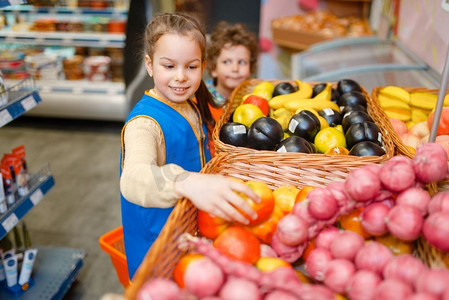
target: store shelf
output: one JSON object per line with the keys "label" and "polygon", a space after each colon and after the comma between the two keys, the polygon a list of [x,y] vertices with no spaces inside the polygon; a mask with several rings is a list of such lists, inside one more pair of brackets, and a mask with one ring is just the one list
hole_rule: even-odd
{"label": "store shelf", "polygon": [[26,31],[22,32],[18,31],[13,31],[10,29],[0,30],[0,42],[12,43],[29,44],[47,45],[70,46],[99,47],[121,48],[124,47],[125,38],[125,34],[116,33],[112,34],[107,33],[69,32],[33,32]]}
{"label": "store shelf", "polygon": [[24,4],[28,2],[24,0],[0,0],[0,8],[12,6],[17,5]]}
{"label": "store shelf", "polygon": [[[29,182],[29,192],[27,195],[20,198],[8,209],[6,213],[0,216],[0,240],[10,231],[14,228],[23,217],[35,206],[40,203],[42,199],[55,184],[54,179],[50,171],[49,166],[45,166],[35,174],[31,178]],[[4,299],[1,296],[0,299]]]}
{"label": "store shelf", "polygon": [[85,250],[67,248],[40,246],[37,254],[32,277],[34,284],[25,292],[16,298],[6,290],[0,290],[0,298],[5,300],[10,299],[37,300],[44,299],[53,300],[62,299],[72,284],[83,265],[83,261],[86,255]]}
{"label": "store shelf", "polygon": [[7,91],[8,93],[8,103],[0,107],[0,128],[15,119],[34,108],[38,104],[42,102],[41,98],[38,93],[33,78],[28,78],[22,81],[17,82],[10,86]]}
{"label": "store shelf", "polygon": [[[112,8],[96,9],[92,8],[72,7],[35,7],[31,5],[20,5],[18,6],[11,6],[3,9],[0,11],[7,13],[30,14],[49,14],[72,15],[91,15],[113,17],[127,17],[127,9]],[[25,3],[24,1],[20,3]]]}

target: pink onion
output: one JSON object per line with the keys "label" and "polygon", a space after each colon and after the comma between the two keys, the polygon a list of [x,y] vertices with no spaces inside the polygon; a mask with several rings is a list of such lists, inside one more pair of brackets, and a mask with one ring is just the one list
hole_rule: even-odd
{"label": "pink onion", "polygon": [[418,180],[424,183],[428,183],[440,181],[446,178],[448,172],[447,155],[445,151],[442,146],[436,143],[427,143],[418,147],[412,161],[415,174]]}
{"label": "pink onion", "polygon": [[334,291],[338,293],[344,293],[350,278],[352,277],[356,270],[354,265],[351,261],[344,259],[334,259],[328,263],[328,265],[324,273],[324,282],[326,286],[330,288]]}
{"label": "pink onion", "polygon": [[445,291],[449,289],[449,270],[445,269],[427,269],[417,278],[415,288],[417,292],[421,292],[428,293],[437,297],[442,297]]}
{"label": "pink onion", "polygon": [[318,220],[326,220],[330,219],[335,216],[338,210],[338,204],[331,192],[324,188],[315,188],[308,193],[307,198],[309,201],[308,206],[308,210],[311,216]]}
{"label": "pink onion", "polygon": [[315,240],[315,244],[317,248],[322,248],[329,249],[331,244],[335,237],[339,235],[340,231],[337,227],[333,226],[324,229],[317,235]]}
{"label": "pink onion", "polygon": [[437,212],[428,216],[424,223],[423,230],[423,234],[428,243],[441,250],[445,251],[449,251],[449,212]]}
{"label": "pink onion", "polygon": [[281,219],[278,223],[276,231],[280,241],[285,244],[289,246],[296,246],[307,241],[308,235],[308,226],[306,222],[300,217],[294,214],[288,214]]}
{"label": "pink onion", "polygon": [[427,210],[428,208],[428,213],[431,214],[435,212],[443,211],[444,212],[449,212],[449,192],[445,191],[447,192],[439,192],[432,197],[428,205]]}
{"label": "pink onion", "polygon": [[198,259],[191,262],[187,267],[184,274],[184,279],[185,287],[189,292],[198,297],[202,297],[211,296],[217,293],[223,284],[225,277],[222,270],[213,262],[209,258],[205,257],[204,258]]}
{"label": "pink onion", "polygon": [[338,258],[346,259],[352,261],[355,257],[360,249],[362,248],[365,243],[364,238],[360,235],[354,232],[350,231],[344,231],[337,235],[334,239],[330,245],[330,251],[333,257]]}
{"label": "pink onion", "polygon": [[300,217],[305,221],[306,221],[309,227],[314,225],[317,221],[317,219],[316,219],[312,216],[311,215],[308,210],[308,202],[309,202],[306,198],[305,200],[295,204],[292,211],[292,214],[294,214]]}
{"label": "pink onion", "polygon": [[278,257],[278,256],[271,246],[270,246],[266,244],[261,243],[260,246],[260,256],[263,257]]}
{"label": "pink onion", "polygon": [[363,245],[363,246],[358,252],[355,258],[355,264],[358,269],[362,269],[372,271],[378,273],[379,275],[382,274],[383,270],[386,265],[393,257],[392,252],[386,247],[380,243],[373,241],[369,241]]}
{"label": "pink onion", "polygon": [[365,202],[374,199],[378,194],[380,190],[381,184],[379,177],[371,171],[363,168],[358,168],[360,169],[355,169],[350,172],[346,180],[345,185],[348,195],[357,201],[361,202]]}
{"label": "pink onion", "polygon": [[324,273],[329,263],[333,258],[329,250],[321,248],[316,248],[311,251],[306,261],[305,267],[309,276],[316,280],[323,281],[324,279]]}
{"label": "pink onion", "polygon": [[297,300],[298,298],[294,295],[286,291],[282,290],[274,290],[265,295],[264,300]]}
{"label": "pink onion", "polygon": [[391,191],[396,192],[400,192],[410,187],[414,184],[415,180],[415,175],[412,163],[410,159],[404,156],[395,156],[386,162],[385,162],[380,171],[379,176],[380,180],[385,188]]}
{"label": "pink onion", "polygon": [[148,300],[155,299],[174,300],[178,300],[182,298],[182,294],[181,290],[176,283],[171,280],[163,278],[155,278],[143,284],[143,285],[138,292],[136,300]]}
{"label": "pink onion", "polygon": [[411,187],[406,190],[401,192],[396,199],[396,205],[408,205],[413,206],[419,209],[419,210],[423,216],[427,214],[427,206],[431,198],[428,192],[421,188],[415,187]]}
{"label": "pink onion", "polygon": [[417,278],[423,272],[427,269],[425,265],[418,259],[410,254],[401,254],[403,255],[393,257],[387,264],[383,270],[383,274],[384,278],[393,278],[401,280],[407,283],[412,286],[414,286]]}
{"label": "pink onion", "polygon": [[412,206],[406,205],[399,205],[392,208],[389,213],[385,220],[387,227],[391,234],[400,239],[406,241],[412,241],[418,238],[421,233],[424,219],[420,211],[416,208]]}
{"label": "pink onion", "polygon": [[262,300],[262,295],[256,283],[245,279],[231,276],[227,280],[219,292],[219,296],[224,300],[246,299],[251,300]]}
{"label": "pink onion", "polygon": [[383,281],[376,287],[374,299],[391,300],[405,300],[414,293],[411,286],[397,279],[387,279]]}
{"label": "pink onion", "polygon": [[303,252],[299,247],[295,246],[290,246],[285,244],[281,242],[277,233],[276,231],[272,238],[271,245],[271,246],[278,256],[279,257],[290,263],[294,262],[300,258]]}
{"label": "pink onion", "polygon": [[408,297],[408,300],[438,300],[439,298],[427,293],[416,293]]}
{"label": "pink onion", "polygon": [[382,166],[378,164],[370,163],[372,164],[368,164],[362,167],[364,169],[368,170],[372,172],[376,175],[379,176],[379,174],[381,170]]}
{"label": "pink onion", "polygon": [[374,297],[375,290],[382,280],[380,276],[376,273],[366,270],[358,270],[350,279],[347,286],[346,290],[348,295],[350,299],[373,299]]}
{"label": "pink onion", "polygon": [[323,285],[317,284],[306,284],[302,285],[299,293],[300,297],[299,299],[304,300],[318,300],[316,299],[325,300],[335,300],[335,295],[330,289]]}
{"label": "pink onion", "polygon": [[352,207],[351,203],[355,202],[351,199],[350,199],[348,194],[347,194],[345,186],[345,182],[339,181],[335,181],[330,183],[326,186],[326,189],[330,191],[334,197],[337,202],[340,209],[344,208],[348,209],[348,207]]}
{"label": "pink onion", "polygon": [[361,223],[364,229],[369,233],[373,235],[378,236],[382,235],[388,232],[387,225],[386,227],[385,219],[391,209],[385,204],[381,203],[373,203],[364,208],[361,215]]}

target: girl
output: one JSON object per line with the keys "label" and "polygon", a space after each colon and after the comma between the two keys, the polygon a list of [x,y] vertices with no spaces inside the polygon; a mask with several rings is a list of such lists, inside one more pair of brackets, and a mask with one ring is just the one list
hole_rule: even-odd
{"label": "girl", "polygon": [[[160,232],[178,199],[186,197],[199,209],[227,220],[232,220],[247,224],[248,220],[237,210],[239,209],[255,219],[256,214],[245,201],[236,192],[242,193],[259,203],[257,195],[247,186],[221,176],[197,173],[211,157],[207,147],[206,122],[213,122],[208,109],[207,100],[211,97],[201,78],[205,67],[205,46],[206,40],[204,30],[194,18],[178,13],[170,13],[156,16],[147,26],[145,33],[145,64],[148,74],[154,79],[154,88],[146,92],[130,113],[122,130],[121,136],[122,144],[120,188],[121,192],[122,221],[129,276],[133,276],[148,250]],[[197,107],[191,99],[196,94]]]}
{"label": "girl", "polygon": [[212,79],[206,82],[208,88],[214,97],[214,101],[210,108],[213,117],[217,122],[221,115],[224,107],[227,103],[233,90],[241,83],[249,78],[256,68],[258,53],[257,37],[242,24],[231,25],[223,21],[218,23],[211,35],[210,43],[208,47],[208,68]]}

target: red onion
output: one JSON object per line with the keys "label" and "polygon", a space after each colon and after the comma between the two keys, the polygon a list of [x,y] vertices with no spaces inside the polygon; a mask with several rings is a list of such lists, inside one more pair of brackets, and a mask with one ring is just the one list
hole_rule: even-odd
{"label": "red onion", "polygon": [[441,297],[449,288],[449,270],[445,269],[427,269],[417,278],[415,288],[417,292],[421,292],[428,293],[437,297]]}
{"label": "red onion", "polygon": [[414,293],[411,286],[397,279],[387,279],[383,281],[376,287],[374,299],[391,300],[405,300]]}
{"label": "red onion", "polygon": [[431,214],[435,212],[443,211],[445,212],[449,212],[449,192],[439,192],[432,197],[428,205],[427,210],[428,208],[428,213]]}
{"label": "red onion", "polygon": [[333,258],[329,250],[321,248],[317,248],[312,250],[307,258],[305,266],[308,274],[313,278],[320,281],[324,280],[324,273],[329,263]]}
{"label": "red onion", "polygon": [[324,188],[316,188],[308,193],[307,198],[309,201],[308,206],[308,210],[311,216],[319,220],[327,220],[335,216],[338,210],[338,204],[331,192]]}
{"label": "red onion", "polygon": [[445,251],[449,251],[449,212],[437,212],[428,216],[424,223],[423,232],[424,236],[428,243],[441,250]]}
{"label": "red onion", "polygon": [[424,183],[428,183],[435,182],[445,179],[447,177],[448,169],[447,159],[447,155],[445,151],[442,146],[436,143],[427,143],[418,147],[412,161],[415,174],[418,180]]}
{"label": "red onion", "polygon": [[376,164],[370,163],[372,164],[368,164],[362,167],[364,169],[368,170],[372,172],[376,175],[379,176],[380,171],[382,167],[382,166],[378,164]]}
{"label": "red onion", "polygon": [[278,223],[276,231],[280,241],[285,244],[289,246],[296,246],[307,241],[308,230],[308,226],[306,222],[300,217],[294,214],[288,214],[281,219]]}
{"label": "red onion", "polygon": [[295,295],[283,290],[274,290],[265,295],[264,300],[296,300],[298,299]]}
{"label": "red onion", "polygon": [[278,256],[271,246],[270,246],[266,244],[261,243],[260,246],[260,257],[278,257]]}
{"label": "red onion", "polygon": [[394,156],[383,165],[380,171],[379,176],[380,180],[385,188],[391,191],[396,192],[400,192],[410,187],[414,184],[415,180],[415,175],[412,163],[410,159],[404,156]]}
{"label": "red onion", "polygon": [[408,300],[438,300],[439,298],[427,293],[416,293],[408,297]]}
{"label": "red onion", "polygon": [[314,225],[317,221],[318,220],[311,216],[308,210],[308,202],[309,202],[306,198],[305,200],[295,204],[292,211],[292,214],[294,214],[300,217],[305,221],[306,221],[309,227]]}
{"label": "red onion", "polygon": [[225,277],[222,270],[213,262],[209,258],[205,257],[205,258],[198,259],[191,262],[187,267],[184,274],[184,279],[185,287],[189,292],[198,297],[202,297],[211,296],[217,293],[225,281]]}
{"label": "red onion", "polygon": [[324,229],[317,235],[315,240],[315,244],[317,248],[322,248],[329,249],[332,242],[337,235],[339,235],[340,231],[337,227],[332,226]]}
{"label": "red onion", "polygon": [[412,206],[406,205],[399,205],[392,208],[389,213],[385,220],[387,227],[391,234],[402,240],[407,241],[412,241],[418,238],[421,233],[424,219],[420,211],[416,208]]}
{"label": "red onion", "polygon": [[346,191],[345,184],[345,182],[339,181],[335,181],[330,183],[326,186],[326,189],[330,191],[334,197],[338,204],[340,208],[344,207],[351,206],[350,203],[353,202],[351,198],[350,200],[349,197]]}
{"label": "red onion", "polygon": [[413,206],[419,209],[423,216],[427,214],[427,206],[431,198],[428,192],[421,188],[415,187],[411,187],[404,191],[399,194],[396,199],[396,205],[408,205]]}
{"label": "red onion", "polygon": [[449,289],[448,289],[443,293],[442,298],[442,300],[449,300]]}
{"label": "red onion", "polygon": [[296,260],[300,258],[303,252],[298,247],[292,246],[287,245],[281,242],[277,233],[276,231],[272,238],[271,246],[278,256],[288,262],[291,263],[295,262]]}
{"label": "red onion", "polygon": [[379,285],[382,280],[380,276],[376,273],[366,270],[358,270],[350,279],[347,286],[346,290],[349,297],[349,299],[361,299],[366,300],[373,299],[374,297],[375,288]]}
{"label": "red onion", "polygon": [[355,257],[358,252],[363,246],[365,242],[364,238],[360,235],[354,232],[350,231],[344,231],[337,235],[334,239],[330,245],[330,251],[333,257],[338,258],[346,259],[352,261]]}
{"label": "red onion", "polygon": [[220,298],[224,300],[246,299],[251,300],[261,300],[262,296],[256,283],[245,279],[231,276],[227,280],[221,289],[219,293]]}
{"label": "red onion", "polygon": [[386,247],[380,243],[373,241],[369,241],[363,245],[363,246],[358,252],[355,258],[355,264],[358,269],[362,269],[372,271],[378,273],[379,275],[382,274],[384,268],[393,256],[392,252]]}
{"label": "red onion", "polygon": [[163,278],[155,278],[143,284],[143,285],[138,292],[136,300],[149,300],[158,298],[160,299],[173,300],[177,300],[182,298],[182,293],[180,289],[176,283],[171,280]]}
{"label": "red onion", "polygon": [[301,296],[297,299],[306,300],[318,300],[316,299],[325,300],[335,300],[335,295],[330,289],[323,285],[315,284],[305,284],[303,285],[302,285],[300,290],[298,294]]}
{"label": "red onion", "polygon": [[369,233],[373,235],[378,236],[382,235],[388,232],[387,225],[386,227],[385,219],[391,209],[385,204],[381,203],[373,203],[364,208],[361,215],[361,223],[364,229]]}
{"label": "red onion", "polygon": [[361,202],[365,202],[374,199],[378,194],[380,190],[381,184],[378,176],[371,171],[363,168],[359,168],[351,171],[348,176],[345,183],[345,187],[347,190],[348,195],[357,201]]}
{"label": "red onion", "polygon": [[349,280],[352,277],[356,270],[354,265],[351,261],[344,259],[335,259],[329,262],[327,267],[324,273],[324,282],[326,286],[330,288],[334,291],[338,293],[344,293]]}
{"label": "red onion", "polygon": [[414,286],[417,278],[423,272],[427,269],[425,265],[418,259],[410,254],[401,254],[403,255],[393,257],[387,264],[383,270],[383,274],[384,278],[393,278],[401,280],[407,283],[412,286]]}

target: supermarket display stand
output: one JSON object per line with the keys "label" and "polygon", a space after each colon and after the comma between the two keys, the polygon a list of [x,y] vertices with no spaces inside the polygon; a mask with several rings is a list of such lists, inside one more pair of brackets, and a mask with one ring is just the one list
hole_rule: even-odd
{"label": "supermarket display stand", "polygon": [[[67,248],[42,246],[37,247],[38,251],[31,280],[28,289],[22,291],[18,285],[13,290],[0,289],[0,299],[62,299],[64,295],[69,289],[83,265],[83,260],[86,255],[85,250]],[[33,174],[28,182],[29,192],[20,198],[8,209],[6,213],[0,216],[0,239],[4,238],[19,222],[33,208],[39,203],[55,184],[49,165],[47,164],[40,169],[37,173]],[[28,78],[7,89],[8,95],[8,103],[0,107],[0,128],[38,105],[41,101],[33,78]]]}

